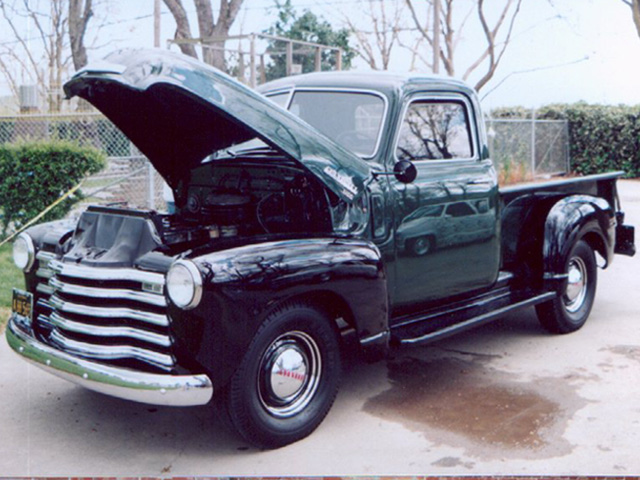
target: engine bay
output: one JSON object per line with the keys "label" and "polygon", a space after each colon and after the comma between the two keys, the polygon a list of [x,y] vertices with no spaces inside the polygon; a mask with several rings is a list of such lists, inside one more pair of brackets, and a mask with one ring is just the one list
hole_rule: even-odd
{"label": "engine bay", "polygon": [[199,237],[203,235],[210,239],[226,237],[247,236],[279,233],[318,233],[331,232],[330,195],[317,180],[295,165],[271,164],[235,160],[223,163],[218,161],[204,165],[190,172],[189,180],[178,187],[176,196],[177,214],[163,216],[161,232],[165,243],[170,244],[190,240],[186,237]]}

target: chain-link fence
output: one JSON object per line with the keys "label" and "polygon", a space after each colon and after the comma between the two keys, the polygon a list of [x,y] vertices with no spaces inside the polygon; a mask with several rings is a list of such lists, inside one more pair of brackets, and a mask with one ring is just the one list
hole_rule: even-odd
{"label": "chain-link fence", "polygon": [[570,170],[569,147],[569,137],[568,122],[563,120],[497,119],[487,119],[486,125],[489,139],[489,148],[497,169],[503,173],[516,170],[525,173],[531,177],[550,176],[566,173]]}
{"label": "chain-link fence", "polygon": [[[288,76],[317,71],[342,70],[343,60],[350,61],[352,53],[345,54],[342,48],[338,47],[271,35],[264,33],[255,33],[222,37],[210,37],[206,39],[173,39],[168,41],[168,46],[190,44],[201,50],[204,61],[217,66],[224,59],[226,73],[253,88],[268,81]],[[213,60],[217,56],[218,64]]]}
{"label": "chain-link fence", "polygon": [[[93,113],[66,115],[26,115],[10,117],[0,117],[0,143],[47,139],[59,139],[76,141],[93,146],[104,151],[108,157],[107,167],[101,172],[85,180],[82,190],[86,197],[81,208],[88,203],[106,204],[165,210],[164,181],[151,164],[135,147],[122,132],[101,114]],[[500,120],[487,120],[490,150],[497,168],[503,177],[512,180],[524,180],[537,176],[564,173],[569,171],[568,127],[565,121],[527,120]]]}
{"label": "chain-link fence", "polygon": [[164,181],[151,164],[135,147],[122,132],[101,114],[92,113],[65,115],[24,115],[12,117],[0,117],[0,144],[23,141],[42,140],[69,140],[92,146],[105,152],[108,157],[107,167],[101,172],[86,179],[83,185],[82,190],[86,198],[83,204],[93,203],[165,210],[166,206],[163,196]]}

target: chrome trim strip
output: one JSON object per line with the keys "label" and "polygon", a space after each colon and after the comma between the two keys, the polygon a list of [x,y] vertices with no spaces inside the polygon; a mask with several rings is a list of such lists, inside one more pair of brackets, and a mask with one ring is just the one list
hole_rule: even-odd
{"label": "chrome trim strip", "polygon": [[67,264],[57,260],[52,260],[49,265],[52,270],[59,274],[71,277],[91,280],[95,280],[136,281],[164,285],[165,279],[164,274],[144,271],[131,268],[98,268],[75,264]]}
{"label": "chrome trim strip", "polygon": [[388,329],[377,334],[367,337],[360,339],[360,343],[362,346],[366,346],[372,343],[378,342],[378,341],[388,337],[390,336],[390,333]]}
{"label": "chrome trim strip", "polygon": [[97,288],[71,284],[64,282],[57,278],[51,278],[48,283],[52,288],[52,294],[54,290],[69,294],[99,298],[110,299],[120,299],[136,301],[166,308],[167,304],[165,297],[161,295],[139,291],[123,289]]}
{"label": "chrome trim strip", "polygon": [[13,350],[24,358],[45,371],[94,391],[115,397],[149,404],[171,406],[191,406],[208,404],[214,393],[210,378],[205,374],[193,375],[167,375],[138,372],[129,369],[112,367],[77,358],[46,345],[36,340],[30,332],[23,331],[17,324],[12,316],[7,327],[6,336],[8,343]]}
{"label": "chrome trim strip", "polygon": [[121,337],[132,338],[165,347],[170,347],[172,343],[169,336],[129,327],[107,326],[96,326],[70,320],[62,316],[55,312],[48,317],[43,317],[54,325],[64,330],[91,336],[102,337]]}
{"label": "chrome trim strip", "polygon": [[115,346],[107,346],[87,343],[74,340],[68,338],[58,330],[54,330],[51,334],[51,340],[55,342],[59,345],[67,352],[85,357],[102,360],[134,359],[153,364],[169,368],[175,366],[175,360],[169,355],[163,354],[137,347],[119,345]]}
{"label": "chrome trim strip", "polygon": [[98,307],[83,305],[70,302],[63,300],[54,294],[49,301],[51,306],[64,312],[96,317],[103,318],[125,318],[137,320],[159,326],[169,326],[168,316],[126,308]]}

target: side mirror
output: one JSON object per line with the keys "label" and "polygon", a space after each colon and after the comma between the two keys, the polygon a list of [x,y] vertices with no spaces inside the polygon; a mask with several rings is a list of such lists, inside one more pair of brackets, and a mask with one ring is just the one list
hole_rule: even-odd
{"label": "side mirror", "polygon": [[402,183],[407,184],[412,183],[416,179],[417,175],[417,170],[414,164],[407,160],[401,160],[394,165],[394,174],[397,180]]}

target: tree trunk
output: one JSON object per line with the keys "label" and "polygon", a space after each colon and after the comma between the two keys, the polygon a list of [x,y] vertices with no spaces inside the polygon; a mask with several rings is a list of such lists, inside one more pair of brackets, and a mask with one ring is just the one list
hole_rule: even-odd
{"label": "tree trunk", "polygon": [[86,66],[88,61],[86,49],[84,43],[84,39],[88,23],[93,14],[92,7],[92,0],[69,0],[69,12],[68,16],[70,45],[74,67],[76,71]]}
{"label": "tree trunk", "polygon": [[631,0],[632,2],[631,6],[632,10],[633,20],[635,24],[639,38],[640,36],[640,0]]}
{"label": "tree trunk", "polygon": [[[186,39],[192,39],[191,29],[187,15],[181,0],[164,0],[165,4],[169,9],[176,22],[177,27],[174,38],[177,40]],[[195,47],[193,43],[179,43],[178,45],[182,53],[192,57],[197,58]]]}

